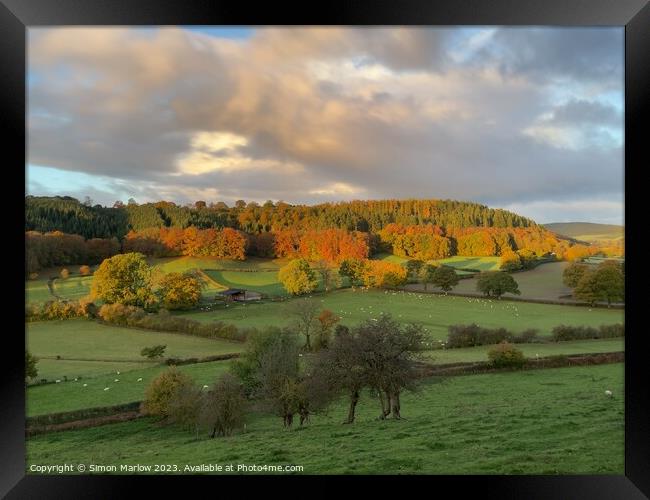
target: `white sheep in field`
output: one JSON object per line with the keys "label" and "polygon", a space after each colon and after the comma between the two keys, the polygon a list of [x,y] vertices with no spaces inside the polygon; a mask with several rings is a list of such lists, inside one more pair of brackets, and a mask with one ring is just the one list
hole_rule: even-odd
{"label": "white sheep in field", "polygon": [[610,398],[614,395],[613,394],[612,391],[608,390],[606,390],[605,393],[606,396]]}
{"label": "white sheep in field", "polygon": [[111,388],[107,387],[106,387],[102,390],[107,391]]}
{"label": "white sheep in field", "polygon": [[137,379],[138,383],[139,382],[143,380],[141,376],[140,378]]}

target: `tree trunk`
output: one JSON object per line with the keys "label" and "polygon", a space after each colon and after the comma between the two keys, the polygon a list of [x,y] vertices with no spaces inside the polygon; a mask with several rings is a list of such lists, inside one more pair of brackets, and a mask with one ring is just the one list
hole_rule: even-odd
{"label": "tree trunk", "polygon": [[291,428],[293,420],[293,414],[291,413],[287,413],[289,414],[285,414],[284,419],[284,427],[287,428]]}
{"label": "tree trunk", "polygon": [[306,340],[305,349],[309,352],[311,352],[311,345],[310,338],[310,334],[306,333],[305,336],[306,336]]}
{"label": "tree trunk", "polygon": [[393,414],[393,418],[397,419],[401,419],[400,410],[400,406],[399,391],[395,391],[392,396],[391,401],[391,409]]}
{"label": "tree trunk", "polygon": [[359,398],[359,392],[360,391],[356,390],[351,393],[349,411],[347,419],[345,423],[348,424],[353,424],[355,417],[355,411]]}
{"label": "tree trunk", "polygon": [[213,430],[210,437],[213,438],[215,437],[217,429],[217,426],[214,426]]}
{"label": "tree trunk", "polygon": [[[381,390],[378,393],[381,406],[381,412],[379,418],[379,419],[383,420],[385,418],[386,414],[386,407],[387,405],[383,394]],[[389,401],[388,403],[388,407],[390,405]]]}

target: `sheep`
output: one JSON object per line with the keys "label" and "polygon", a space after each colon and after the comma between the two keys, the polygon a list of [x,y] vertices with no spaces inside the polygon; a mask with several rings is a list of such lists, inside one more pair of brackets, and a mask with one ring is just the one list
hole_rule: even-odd
{"label": "sheep", "polygon": [[140,378],[137,379],[138,383],[139,382],[143,380],[141,376]]}
{"label": "sheep", "polygon": [[610,398],[614,395],[613,394],[612,391],[608,390],[606,390],[605,393],[606,396]]}

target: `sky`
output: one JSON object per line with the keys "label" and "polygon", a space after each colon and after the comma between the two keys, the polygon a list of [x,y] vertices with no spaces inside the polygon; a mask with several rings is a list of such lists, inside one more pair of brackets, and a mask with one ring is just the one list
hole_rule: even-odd
{"label": "sky", "polygon": [[575,221],[623,224],[624,206],[624,29],[619,27],[578,28],[516,27],[227,27],[182,26],[176,27],[78,27],[28,28],[28,149],[26,195],[69,195],[111,207],[116,200],[192,202],[279,201],[308,204],[359,199],[414,198],[459,199],[511,210],[541,223]]}

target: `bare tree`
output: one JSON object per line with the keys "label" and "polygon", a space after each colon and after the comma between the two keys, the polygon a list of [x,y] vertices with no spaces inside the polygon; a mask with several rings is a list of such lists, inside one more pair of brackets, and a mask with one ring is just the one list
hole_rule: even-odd
{"label": "bare tree", "polygon": [[243,425],[245,417],[246,401],[241,383],[232,374],[224,373],[209,391],[203,397],[204,401],[199,417],[201,424],[211,429],[211,438],[218,436],[227,436],[231,434],[233,430]]}
{"label": "bare tree", "polygon": [[341,334],[337,335],[333,343],[328,349],[320,351],[313,360],[313,376],[323,381],[332,394],[344,392],[349,396],[349,404],[348,415],[344,423],[353,423],[355,419],[355,411],[360,398],[361,391],[367,383],[367,371],[363,362],[356,337],[349,332],[344,332],[340,329]]}
{"label": "bare tree", "polygon": [[293,300],[288,307],[288,312],[294,319],[294,327],[297,332],[305,337],[305,350],[312,351],[311,336],[318,329],[320,325],[318,318],[320,307],[319,303],[308,298]]}
{"label": "bare tree", "polygon": [[366,383],[378,393],[381,406],[380,418],[384,419],[390,415],[397,419],[401,418],[400,394],[405,389],[411,390],[415,388],[417,379],[416,374],[415,354],[422,349],[425,334],[422,325],[408,325],[403,328],[387,314],[375,321],[371,319],[355,328],[357,348],[361,359],[360,363],[366,373]]}

